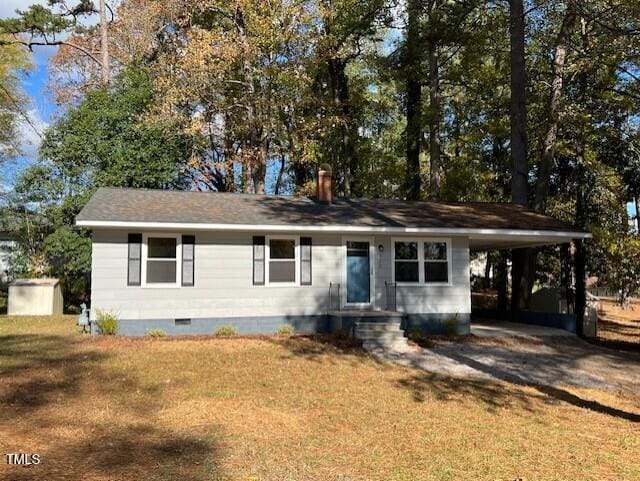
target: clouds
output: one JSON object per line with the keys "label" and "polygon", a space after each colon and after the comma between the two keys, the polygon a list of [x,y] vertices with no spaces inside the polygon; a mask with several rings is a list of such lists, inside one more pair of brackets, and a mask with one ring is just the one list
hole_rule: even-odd
{"label": "clouds", "polygon": [[48,126],[48,124],[42,117],[39,110],[34,108],[28,111],[29,122],[23,120],[20,124],[19,130],[20,148],[23,157],[27,160],[35,160],[42,140],[41,137]]}

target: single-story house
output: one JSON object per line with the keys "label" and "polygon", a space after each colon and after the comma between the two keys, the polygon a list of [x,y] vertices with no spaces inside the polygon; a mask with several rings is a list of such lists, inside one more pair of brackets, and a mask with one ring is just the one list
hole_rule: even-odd
{"label": "single-story house", "polygon": [[93,230],[91,316],[94,321],[99,310],[114,312],[119,317],[121,334],[144,335],[149,329],[162,329],[171,334],[209,334],[219,325],[232,324],[242,333],[270,333],[283,324],[293,325],[298,332],[320,332],[342,327],[330,318],[337,312],[357,312],[360,316],[382,311],[401,313],[405,327],[437,331],[452,323],[459,334],[469,332],[471,305],[469,258],[471,249],[506,248],[562,243],[590,236],[565,223],[509,203],[449,203],[394,200],[333,199],[330,179],[321,171],[317,198],[283,196],[109,188],[99,188],[77,217],[77,225]]}

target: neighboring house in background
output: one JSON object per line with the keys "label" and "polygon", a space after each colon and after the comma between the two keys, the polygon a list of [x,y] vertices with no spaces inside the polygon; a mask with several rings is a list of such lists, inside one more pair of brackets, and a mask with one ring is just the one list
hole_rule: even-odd
{"label": "neighboring house in background", "polygon": [[91,319],[95,321],[98,308],[119,315],[121,334],[142,335],[150,329],[164,329],[167,333],[186,334],[210,333],[219,325],[232,324],[242,333],[270,333],[285,323],[293,325],[298,332],[322,332],[348,326],[336,324],[333,311],[356,310],[366,317],[371,311],[390,310],[402,313],[404,327],[438,331],[454,322],[458,333],[469,333],[471,305],[469,265],[470,251],[561,243],[590,236],[564,223],[513,204],[416,202],[395,200],[332,200],[330,177],[321,171],[318,199],[280,196],[104,188],[99,189],[76,218],[77,225],[93,230]]}
{"label": "neighboring house in background", "polygon": [[8,273],[10,269],[10,260],[11,250],[15,247],[15,242],[8,233],[4,231],[0,231],[0,284],[5,284],[8,280]]}

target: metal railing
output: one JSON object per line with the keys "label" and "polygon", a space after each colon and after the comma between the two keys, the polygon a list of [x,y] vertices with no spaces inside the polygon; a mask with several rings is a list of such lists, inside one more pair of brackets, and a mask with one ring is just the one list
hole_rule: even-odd
{"label": "metal railing", "polygon": [[386,305],[386,309],[390,311],[397,311],[397,287],[396,283],[392,283],[385,280]]}
{"label": "metal railing", "polygon": [[329,299],[328,308],[329,311],[334,310],[341,310],[341,294],[340,283],[332,283],[330,282],[329,286],[328,301]]}

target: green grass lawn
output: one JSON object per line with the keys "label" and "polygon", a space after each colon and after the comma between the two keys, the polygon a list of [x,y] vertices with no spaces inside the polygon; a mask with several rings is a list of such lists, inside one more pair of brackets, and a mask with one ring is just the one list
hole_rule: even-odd
{"label": "green grass lawn", "polygon": [[[0,318],[0,447],[3,452],[40,453],[41,464],[25,468],[0,464],[1,480],[342,480],[640,480],[640,424],[577,407],[530,388],[506,384],[448,378],[381,363],[360,350],[307,338],[254,338],[136,339],[81,336],[74,326],[75,318]],[[640,400],[609,392],[573,390],[577,394],[628,411],[640,413]]]}

